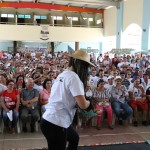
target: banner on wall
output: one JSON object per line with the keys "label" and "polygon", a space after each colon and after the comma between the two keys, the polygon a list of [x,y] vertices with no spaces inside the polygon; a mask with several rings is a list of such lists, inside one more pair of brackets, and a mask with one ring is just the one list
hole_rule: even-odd
{"label": "banner on wall", "polygon": [[40,30],[41,38],[39,39],[44,40],[48,40],[49,38],[49,25],[41,25],[41,32]]}

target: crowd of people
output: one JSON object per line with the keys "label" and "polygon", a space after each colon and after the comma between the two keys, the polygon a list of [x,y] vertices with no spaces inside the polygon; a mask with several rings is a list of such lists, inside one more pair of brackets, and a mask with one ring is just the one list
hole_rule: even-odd
{"label": "crowd of people", "polygon": [[[88,73],[88,79],[87,84],[85,88],[85,94],[87,98],[93,98],[96,102],[94,108],[97,114],[97,129],[100,130],[101,128],[101,122],[104,110],[107,112],[108,123],[108,127],[111,129],[115,128],[112,123],[112,113],[114,112],[118,119],[120,126],[133,114],[133,125],[137,127],[140,124],[139,111],[143,112],[142,120],[142,124],[146,126],[150,124],[150,117],[148,112],[150,108],[149,104],[150,100],[150,55],[144,55],[140,57],[127,55],[119,56],[115,54],[113,58],[111,58],[107,55],[103,56],[101,53],[97,58],[94,53],[90,55],[91,61],[96,66],[90,66]],[[38,57],[35,55],[27,56],[23,53],[18,53],[14,55],[8,54],[7,53],[1,56],[0,61],[0,99],[1,103],[0,107],[2,111],[1,116],[3,119],[5,127],[7,132],[11,133],[15,133],[16,124],[19,118],[22,122],[23,126],[23,131],[26,132],[29,130],[27,127],[28,117],[29,113],[31,115],[30,130],[31,132],[35,132],[35,123],[41,118],[41,114],[45,111],[45,106],[48,102],[48,99],[51,94],[51,88],[55,82],[56,79],[59,74],[68,69],[69,63],[69,58],[67,52],[59,52],[55,54],[51,53],[44,54]],[[90,123],[83,120],[89,120],[89,118],[83,119],[82,124],[84,127]],[[91,116],[90,121],[93,120]]]}

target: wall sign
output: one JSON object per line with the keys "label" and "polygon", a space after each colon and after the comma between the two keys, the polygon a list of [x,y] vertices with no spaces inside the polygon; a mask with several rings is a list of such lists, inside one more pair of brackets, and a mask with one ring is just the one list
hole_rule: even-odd
{"label": "wall sign", "polygon": [[47,25],[41,25],[41,32],[40,30],[41,38],[39,39],[44,40],[48,40],[49,38],[49,26]]}

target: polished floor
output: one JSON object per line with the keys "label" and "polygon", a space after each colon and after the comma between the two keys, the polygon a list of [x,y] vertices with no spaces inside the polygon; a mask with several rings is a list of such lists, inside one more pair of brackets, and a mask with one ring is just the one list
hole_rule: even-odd
{"label": "polished floor", "polygon": [[[102,125],[101,130],[97,130],[95,127],[85,128],[78,127],[77,130],[79,133],[80,137],[80,141],[79,145],[107,145],[111,144],[128,143],[132,143],[143,142],[149,140],[150,140],[150,124],[149,126],[145,126],[139,125],[138,127],[134,127],[130,124],[131,125],[120,125],[116,124],[114,129],[112,130],[107,127],[107,122]],[[38,132],[30,133],[32,132],[23,133],[22,131],[20,134],[14,133],[16,134],[9,134],[5,132],[2,134],[0,134],[0,150],[8,150],[12,149],[19,150],[23,150],[30,149],[39,148],[39,149],[47,146],[46,141],[40,130],[40,128]]]}

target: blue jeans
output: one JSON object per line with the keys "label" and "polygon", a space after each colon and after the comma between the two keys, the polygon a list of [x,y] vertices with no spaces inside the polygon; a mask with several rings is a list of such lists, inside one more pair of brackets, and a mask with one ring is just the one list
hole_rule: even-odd
{"label": "blue jeans", "polygon": [[[120,119],[123,118],[121,119],[126,120],[133,112],[132,108],[126,103],[122,103],[118,101],[114,101],[116,102],[112,102],[112,108],[116,116]],[[123,111],[120,111],[120,109],[123,109]]]}
{"label": "blue jeans", "polygon": [[[11,128],[15,128],[16,127],[19,116],[19,112],[14,112],[14,109],[12,109],[13,113],[13,119],[11,123]],[[5,127],[9,127],[10,120],[9,119],[7,115],[7,112],[4,108],[2,111],[3,119]]]}

